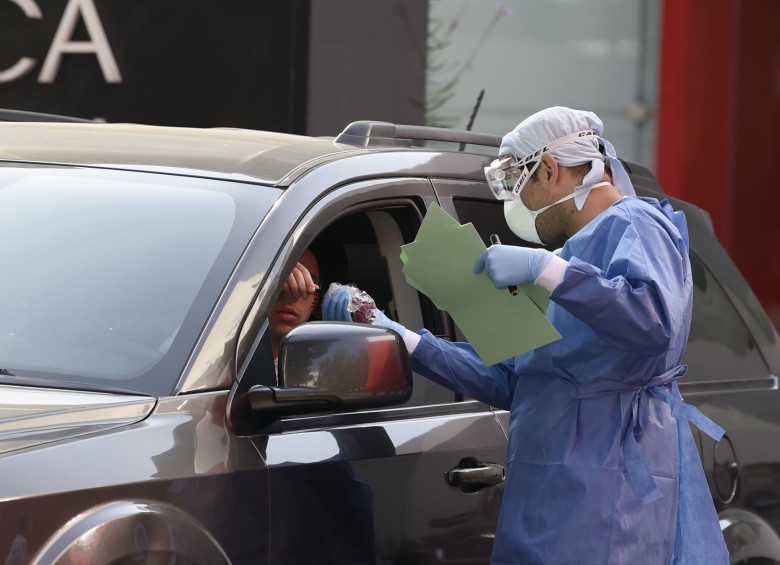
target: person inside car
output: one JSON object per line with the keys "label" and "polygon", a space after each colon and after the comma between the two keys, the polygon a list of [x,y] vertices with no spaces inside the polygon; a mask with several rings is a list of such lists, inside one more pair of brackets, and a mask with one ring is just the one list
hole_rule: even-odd
{"label": "person inside car", "polygon": [[320,294],[320,271],[317,259],[311,250],[307,249],[301,256],[289,276],[269,315],[269,327],[274,360],[278,359],[282,339],[293,329],[308,321],[317,308]]}
{"label": "person inside car", "polygon": [[[610,143],[602,137],[603,123],[594,113],[554,106],[530,116],[503,138],[498,157],[485,171],[488,184],[503,205],[508,227],[522,239],[560,249],[559,254],[543,249],[493,244],[477,258],[473,274],[485,273],[498,289],[537,283],[552,293],[546,315],[562,336],[560,340],[491,366],[485,364],[470,345],[438,339],[425,330],[414,333],[377,310],[373,323],[398,331],[408,348],[414,370],[438,383],[493,406],[511,411],[509,429],[509,467],[493,552],[492,562],[498,564],[728,565],[730,559],[688,421],[718,440],[724,431],[689,404],[683,402],[676,382],[688,369],[681,362],[691,326],[692,285],[687,224],[683,212],[675,212],[668,201],[636,197],[631,182]],[[322,318],[349,321],[344,292],[324,295]]]}

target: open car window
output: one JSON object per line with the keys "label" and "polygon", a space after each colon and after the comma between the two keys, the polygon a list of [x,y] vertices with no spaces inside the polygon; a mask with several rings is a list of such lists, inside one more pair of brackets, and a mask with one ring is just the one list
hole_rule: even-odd
{"label": "open car window", "polygon": [[[421,295],[407,283],[402,271],[403,266],[399,254],[400,246],[413,240],[417,230],[411,215],[398,207],[384,209],[379,206],[375,209],[350,214],[331,223],[317,234],[308,247],[316,256],[323,294],[331,283],[352,284],[370,294],[377,306],[390,318],[400,322],[412,332],[424,327],[435,333],[440,332],[440,315],[427,298]],[[412,398],[408,402],[409,407],[456,402],[460,397],[452,392],[415,373]],[[321,320],[321,298],[314,307],[310,320]],[[257,354],[269,355],[272,349],[259,347]],[[265,384],[274,384],[267,376],[259,381]],[[256,366],[270,367],[270,363],[255,363]],[[269,327],[266,333],[270,335],[273,330]],[[272,319],[269,315],[269,326]]]}

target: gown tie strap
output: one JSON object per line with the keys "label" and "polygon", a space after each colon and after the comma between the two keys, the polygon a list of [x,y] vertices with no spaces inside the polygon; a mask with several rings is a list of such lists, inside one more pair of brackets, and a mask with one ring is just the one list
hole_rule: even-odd
{"label": "gown tie strap", "polygon": [[725,431],[695,407],[686,403],[681,399],[676,382],[687,370],[687,365],[679,365],[664,373],[654,377],[646,384],[640,387],[616,383],[605,385],[601,382],[595,386],[578,386],[575,398],[582,399],[616,393],[633,393],[631,413],[623,434],[621,444],[623,461],[627,472],[627,479],[634,492],[644,505],[659,499],[662,495],[654,480],[644,457],[637,443],[637,437],[641,433],[648,416],[648,394],[670,405],[671,415],[678,421],[687,421],[692,423],[703,432],[717,441],[721,439]]}

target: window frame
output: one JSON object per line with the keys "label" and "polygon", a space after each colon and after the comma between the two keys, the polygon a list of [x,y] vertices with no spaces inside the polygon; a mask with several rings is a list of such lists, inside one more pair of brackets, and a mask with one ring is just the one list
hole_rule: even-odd
{"label": "window frame", "polygon": [[[280,249],[274,262],[270,267],[265,284],[252,306],[251,311],[242,325],[240,339],[246,343],[250,338],[253,342],[237,360],[236,379],[238,383],[236,394],[254,384],[273,384],[257,382],[257,378],[246,378],[250,365],[267,341],[267,314],[285,280],[301,253],[330,225],[353,214],[387,211],[404,207],[407,213],[415,216],[414,234],[399,226],[403,239],[411,243],[429,204],[436,201],[429,179],[410,177],[355,182],[343,186],[319,199],[296,221]],[[286,430],[311,427],[313,418],[320,425],[336,425],[340,423],[356,423],[465,412],[483,411],[488,408],[482,403],[470,400],[464,401],[460,395],[440,387],[451,399],[429,402],[422,398],[419,404],[412,404],[414,397],[402,405],[379,409],[319,414],[284,418],[276,423]],[[447,316],[436,308],[425,296],[416,291],[425,327],[437,335],[451,339],[452,333]],[[415,382],[425,378],[415,374]]]}

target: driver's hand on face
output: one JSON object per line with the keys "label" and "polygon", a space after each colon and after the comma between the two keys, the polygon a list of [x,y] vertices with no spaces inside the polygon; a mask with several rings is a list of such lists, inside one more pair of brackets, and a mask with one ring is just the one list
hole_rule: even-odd
{"label": "driver's hand on face", "polygon": [[309,271],[300,263],[296,263],[283,288],[283,293],[296,299],[307,299],[309,295],[314,293],[320,288],[314,281]]}

